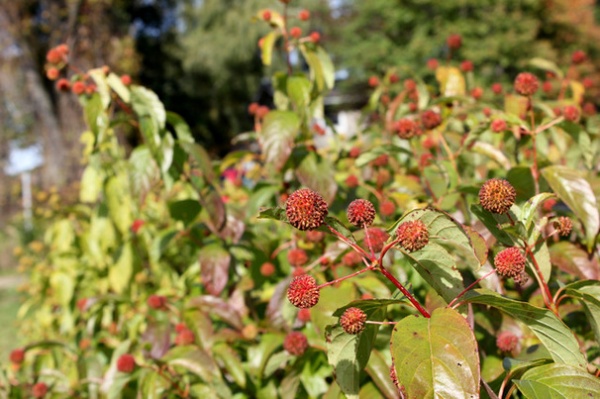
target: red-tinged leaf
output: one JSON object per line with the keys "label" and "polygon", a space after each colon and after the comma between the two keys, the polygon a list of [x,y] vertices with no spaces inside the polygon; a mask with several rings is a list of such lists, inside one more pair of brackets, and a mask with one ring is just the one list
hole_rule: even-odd
{"label": "red-tinged leaf", "polygon": [[542,174],[550,186],[560,199],[565,202],[577,217],[584,224],[585,235],[588,251],[590,253],[594,245],[596,236],[600,227],[600,216],[597,201],[593,191],[589,183],[581,172],[562,165],[556,165],[547,167],[542,170]]}
{"label": "red-tinged leaf", "polygon": [[208,226],[217,236],[224,228],[227,221],[227,214],[225,205],[219,193],[215,190],[211,188],[208,192],[202,195],[200,200],[203,207],[205,208],[208,219]]}
{"label": "red-tinged leaf", "polygon": [[262,144],[263,153],[266,163],[273,165],[276,170],[280,170],[284,166],[290,155],[294,144],[294,140],[300,128],[300,119],[294,112],[288,111],[272,111],[267,114],[264,120],[260,137]]}
{"label": "red-tinged leaf", "polygon": [[571,242],[565,241],[561,241],[554,244],[549,248],[550,256],[552,264],[556,266],[561,270],[571,275],[576,276],[582,279],[600,279],[600,267],[596,258],[590,258],[586,251]]}
{"label": "red-tinged leaf", "polygon": [[399,384],[406,399],[438,398],[465,398],[474,399],[479,397],[479,385],[480,373],[477,343],[471,329],[465,319],[457,311],[447,308],[435,309],[429,319],[410,315],[397,323],[392,334],[391,351]]}
{"label": "red-tinged leaf", "polygon": [[201,269],[201,274],[202,282],[207,292],[217,297],[223,290],[227,284],[231,259],[231,254],[219,244],[211,244],[200,248],[199,261]]}
{"label": "red-tinged leaf", "polygon": [[206,295],[190,299],[189,305],[193,307],[197,307],[201,310],[207,313],[220,318],[240,331],[243,327],[242,317],[223,299],[213,296]]}

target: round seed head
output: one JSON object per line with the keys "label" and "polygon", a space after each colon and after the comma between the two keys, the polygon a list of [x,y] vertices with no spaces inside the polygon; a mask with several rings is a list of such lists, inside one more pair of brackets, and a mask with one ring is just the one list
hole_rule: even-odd
{"label": "round seed head", "polygon": [[479,192],[479,199],[482,207],[488,211],[497,214],[503,214],[507,213],[515,202],[516,198],[516,191],[512,185],[508,181],[501,179],[490,179],[483,184]]}
{"label": "round seed head", "polygon": [[130,373],[134,370],[136,365],[134,357],[130,354],[123,354],[118,358],[117,363],[117,369],[119,372],[126,373]]}
{"label": "round seed head", "polygon": [[360,309],[355,307],[351,307],[344,311],[342,315],[339,320],[340,324],[346,333],[350,334],[355,335],[363,331],[365,327],[365,323],[367,319],[367,315],[364,311]]}
{"label": "round seed head", "polygon": [[284,341],[283,346],[286,351],[292,355],[297,356],[301,356],[305,352],[308,347],[308,341],[306,337],[303,333],[296,331],[289,333],[286,337]]}
{"label": "round seed head", "polygon": [[396,232],[396,234],[399,240],[399,245],[408,252],[418,251],[427,245],[429,241],[429,234],[426,225],[420,220],[413,221],[410,221],[400,224]]}
{"label": "round seed head", "polygon": [[536,76],[530,73],[525,72],[519,74],[516,78],[514,84],[515,91],[519,94],[525,96],[530,96],[536,93],[539,86],[539,82]]}
{"label": "round seed head", "polygon": [[422,113],[421,117],[421,121],[424,127],[429,130],[429,129],[433,129],[438,126],[442,123],[442,119],[440,114],[432,110],[427,110]]}
{"label": "round seed head", "polygon": [[317,286],[316,281],[312,276],[305,274],[295,277],[289,285],[287,293],[287,297],[290,303],[295,306],[302,309],[307,309],[316,305],[319,301],[320,291]]}
{"label": "round seed head", "polygon": [[503,331],[498,334],[496,342],[497,347],[503,352],[511,352],[515,350],[519,342],[519,338],[513,333],[509,331]]}
{"label": "round seed head", "polygon": [[360,227],[370,226],[373,222],[375,217],[375,210],[374,206],[370,201],[363,199],[357,199],[350,203],[347,209],[347,215],[349,222],[355,226]]}
{"label": "round seed head", "polygon": [[510,247],[503,250],[496,255],[494,259],[494,265],[498,274],[504,277],[521,279],[520,278],[525,269],[526,259],[522,252],[516,247]]}
{"label": "round seed head", "polygon": [[573,225],[571,219],[563,216],[555,220],[554,225],[554,226],[558,231],[561,236],[568,236],[571,232]]}
{"label": "round seed head", "polygon": [[305,250],[298,248],[294,248],[289,251],[287,255],[288,262],[293,266],[295,267],[302,266],[308,262],[308,256]]}
{"label": "round seed head", "polygon": [[286,203],[286,215],[290,224],[294,227],[300,230],[312,230],[316,229],[322,225],[328,212],[327,204],[321,195],[310,189],[306,188],[297,190],[290,195]]}

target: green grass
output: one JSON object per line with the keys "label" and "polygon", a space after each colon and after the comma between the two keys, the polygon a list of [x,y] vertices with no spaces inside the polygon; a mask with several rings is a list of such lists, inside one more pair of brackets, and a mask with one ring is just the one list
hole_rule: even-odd
{"label": "green grass", "polygon": [[10,288],[0,288],[0,363],[6,363],[9,355],[12,350],[16,348],[22,343],[18,336],[16,325],[16,318],[20,303],[20,296],[15,286]]}

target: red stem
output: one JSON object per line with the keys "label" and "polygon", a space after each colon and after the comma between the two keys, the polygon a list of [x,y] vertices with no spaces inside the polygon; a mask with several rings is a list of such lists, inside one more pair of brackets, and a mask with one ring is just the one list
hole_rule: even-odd
{"label": "red stem", "polygon": [[496,272],[496,271],[497,270],[493,269],[492,270],[476,280],[466,288],[453,299],[448,305],[448,307],[453,307],[453,304],[467,292],[470,290],[477,284],[488,277]]}
{"label": "red stem", "polygon": [[413,296],[404,287],[400,282],[381,265],[379,267],[379,271],[399,289],[407,298],[420,313],[426,318],[430,318],[430,315],[427,310],[423,308]]}

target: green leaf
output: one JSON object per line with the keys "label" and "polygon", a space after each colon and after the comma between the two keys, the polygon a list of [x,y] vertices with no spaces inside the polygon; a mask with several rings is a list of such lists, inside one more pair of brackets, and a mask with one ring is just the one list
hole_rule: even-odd
{"label": "green leaf", "polygon": [[326,158],[320,157],[316,152],[310,152],[302,159],[295,172],[301,184],[321,194],[326,202],[330,204],[334,201],[338,186],[331,171],[335,168]]}
{"label": "green leaf", "polygon": [[191,199],[185,199],[187,200],[182,200],[168,203],[169,212],[172,218],[176,220],[182,221],[186,226],[193,222],[200,212],[201,208],[200,204],[197,200]]}
{"label": "green leaf", "polygon": [[510,169],[507,174],[506,178],[515,189],[517,194],[517,199],[515,200],[519,203],[528,199],[529,199],[535,195],[535,184],[533,176],[531,167],[527,166],[518,166]]}
{"label": "green leaf", "polygon": [[194,143],[194,139],[191,132],[189,126],[181,116],[173,112],[166,111],[166,120],[169,125],[173,126],[177,137],[178,142],[183,143],[181,142],[190,143]]}
{"label": "green leaf", "polygon": [[248,347],[247,359],[248,359],[247,363],[250,374],[258,378],[262,378],[265,367],[269,359],[276,349],[280,347],[283,343],[284,337],[279,334],[267,333],[262,335],[259,344]]}
{"label": "green leaf", "polygon": [[475,398],[479,397],[479,380],[480,376],[477,343],[471,329],[465,319],[455,310],[448,308],[439,308],[434,310],[429,319],[416,316],[408,316],[397,323],[393,331],[391,341],[391,352],[399,384],[407,398]]}
{"label": "green leaf", "polygon": [[505,246],[510,247],[515,245],[513,238],[507,233],[498,227],[503,223],[508,222],[508,218],[504,216],[496,216],[493,214],[484,210],[480,205],[474,204],[470,208],[473,213],[485,226],[496,239]]}
{"label": "green leaf", "polygon": [[564,364],[548,364],[528,370],[522,377],[521,380],[514,381],[521,392],[529,399],[563,399],[586,398],[593,398],[600,390],[600,380],[591,375],[586,371],[579,368]]}
{"label": "green leaf", "polygon": [[576,282],[565,287],[565,295],[578,299],[581,303],[588,319],[591,327],[595,334],[597,342],[600,344],[600,282],[597,280],[585,280]]}
{"label": "green leaf", "polygon": [[310,102],[310,81],[306,77],[302,76],[291,76],[287,78],[287,94],[290,99],[294,105],[297,112],[304,113],[306,108]]}
{"label": "green leaf", "polygon": [[564,323],[560,320],[549,310],[539,308],[524,302],[521,302],[503,297],[498,293],[485,289],[476,289],[466,293],[463,300],[470,303],[475,303],[492,306],[498,309],[512,317],[521,321],[529,327],[548,350],[555,362],[586,368],[587,362],[579,350],[579,346],[572,333]]}
{"label": "green leaf", "polygon": [[105,191],[106,199],[110,216],[113,222],[122,234],[127,234],[132,223],[132,217],[131,213],[132,209],[132,202],[129,190],[128,177],[124,174],[119,174],[112,177],[106,182]]}
{"label": "green leaf", "polygon": [[282,168],[288,159],[291,153],[295,139],[300,127],[300,119],[296,113],[289,111],[270,111],[265,118],[260,135],[264,155],[266,163],[271,164],[278,170]]}
{"label": "green leaf", "polygon": [[213,352],[216,358],[220,360],[224,365],[225,370],[229,373],[237,385],[243,388],[246,388],[246,376],[242,362],[235,351],[227,345],[223,343],[219,343],[213,347]]}
{"label": "green leaf", "polygon": [[288,223],[288,220],[285,209],[278,207],[272,208],[261,208],[257,219],[269,219]]}
{"label": "green leaf", "polygon": [[434,288],[439,295],[449,302],[457,296],[464,288],[462,277],[458,269],[467,268],[477,271],[481,264],[473,248],[469,237],[462,228],[460,224],[443,212],[432,209],[417,209],[403,216],[389,231],[390,235],[394,236],[399,224],[409,221],[420,220],[426,225],[429,235],[429,242],[424,248],[404,255],[421,276]]}
{"label": "green leaf", "polygon": [[382,353],[378,350],[373,350],[366,368],[366,371],[383,394],[386,399],[396,399],[398,396],[398,391],[396,387],[393,383],[390,377],[390,368],[386,362]]}
{"label": "green leaf", "polygon": [[54,296],[59,303],[64,306],[68,306],[69,303],[72,299],[75,287],[75,283],[72,276],[68,274],[60,272],[53,272],[50,278],[50,286],[54,294]]}
{"label": "green leaf", "polygon": [[[533,249],[533,254],[537,262],[545,282],[548,282],[551,276],[552,272],[552,268],[550,254],[547,246],[546,241],[540,241]],[[527,263],[531,271],[535,273],[536,270],[529,257],[527,257]]]}
{"label": "green leaf", "polygon": [[131,86],[131,100],[132,106],[135,112],[140,118],[146,116],[150,117],[155,122],[158,129],[164,129],[166,121],[166,112],[164,106],[156,94],[150,90],[140,86]]}
{"label": "green leaf", "polygon": [[440,91],[444,97],[461,96],[466,94],[466,85],[464,77],[459,69],[454,67],[439,66],[436,71],[436,79],[440,84]]}
{"label": "green leaf", "polygon": [[320,91],[333,88],[335,77],[335,69],[328,54],[321,47],[317,46],[307,45],[306,43],[302,43],[299,47],[309,67],[311,80],[315,83],[318,90]]}
{"label": "green leaf", "polygon": [[262,38],[261,57],[262,63],[266,66],[271,65],[272,60],[272,56],[274,45],[280,35],[279,31],[273,30],[267,34]]}
{"label": "green leaf", "polygon": [[589,183],[581,172],[561,165],[552,165],[541,170],[542,175],[561,200],[564,201],[584,225],[588,251],[590,252],[594,246],[596,236],[600,227],[600,216],[597,201],[593,191]]}
{"label": "green leaf", "polygon": [[134,263],[134,256],[130,242],[124,244],[120,251],[116,262],[110,266],[108,278],[109,284],[112,290],[117,294],[121,294],[129,287],[131,278],[133,273]]}
{"label": "green leaf", "polygon": [[143,192],[150,190],[152,183],[160,178],[159,170],[150,150],[146,145],[140,145],[133,150],[128,161],[129,165],[128,169],[129,175],[129,179],[131,183],[133,192],[140,197]]}
{"label": "green leaf", "polygon": [[88,71],[88,75],[93,79],[96,86],[96,93],[98,94],[104,109],[108,107],[111,101],[110,96],[109,87],[107,83],[104,71],[100,68],[96,68]]}
{"label": "green leaf", "polygon": [[97,201],[102,189],[102,176],[95,165],[89,164],[85,169],[81,178],[80,197],[80,201],[84,203],[93,203]]}
{"label": "green leaf", "polygon": [[531,59],[528,63],[532,66],[541,69],[545,71],[551,72],[556,75],[560,79],[562,79],[564,75],[561,69],[553,62],[549,60],[537,57]]}
{"label": "green leaf", "polygon": [[539,207],[548,199],[554,197],[555,195],[551,193],[540,193],[530,198],[522,207],[521,217],[521,221],[525,227],[526,231],[531,235],[531,229],[533,226],[534,219],[538,216],[539,212],[538,211]]}
{"label": "green leaf", "polygon": [[106,80],[109,87],[126,103],[130,103],[131,97],[130,90],[122,82],[120,77],[115,74],[111,72],[108,76]]}

